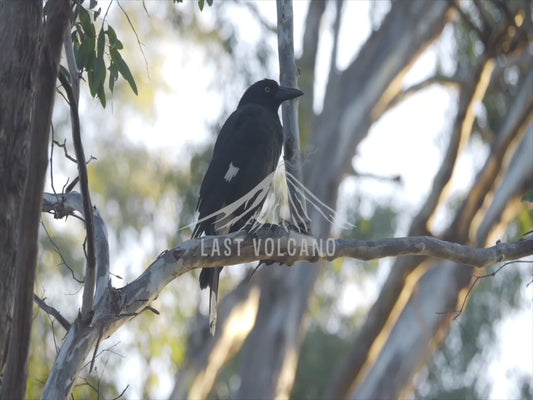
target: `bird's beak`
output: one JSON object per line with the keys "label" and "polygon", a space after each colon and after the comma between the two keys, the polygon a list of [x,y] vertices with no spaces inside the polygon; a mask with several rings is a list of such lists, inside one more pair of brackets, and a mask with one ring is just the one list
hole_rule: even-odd
{"label": "bird's beak", "polygon": [[279,88],[275,96],[277,100],[281,102],[283,101],[292,99],[303,95],[304,94],[301,90],[294,88],[282,86],[279,86]]}

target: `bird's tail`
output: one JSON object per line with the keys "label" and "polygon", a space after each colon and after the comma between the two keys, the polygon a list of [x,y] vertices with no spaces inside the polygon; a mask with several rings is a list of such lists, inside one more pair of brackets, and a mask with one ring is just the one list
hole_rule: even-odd
{"label": "bird's tail", "polygon": [[206,268],[202,269],[200,276],[200,284],[201,288],[209,287],[210,292],[209,311],[209,323],[210,331],[211,335],[214,335],[216,330],[217,312],[218,293],[219,279],[220,272],[222,269],[222,267],[217,267],[213,268]]}

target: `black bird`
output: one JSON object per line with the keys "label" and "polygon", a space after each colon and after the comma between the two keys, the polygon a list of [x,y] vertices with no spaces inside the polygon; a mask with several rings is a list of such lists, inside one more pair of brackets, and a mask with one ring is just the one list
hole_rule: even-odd
{"label": "black bird", "polygon": [[[268,189],[269,182],[268,178],[275,170],[281,153],[283,142],[282,128],[278,115],[279,106],[284,101],[303,95],[303,91],[293,88],[281,86],[274,80],[265,79],[255,83],[246,90],[240,101],[236,110],[231,114],[222,127],[216,141],[212,158],[201,185],[198,203],[199,219],[191,236],[195,239],[203,234],[210,235],[225,234],[238,231],[246,226],[261,209],[266,197],[264,191],[254,189],[260,184]],[[210,331],[214,335],[216,324],[216,315],[219,275],[223,266],[212,268],[203,268],[199,279],[201,288],[210,287],[209,319]]]}

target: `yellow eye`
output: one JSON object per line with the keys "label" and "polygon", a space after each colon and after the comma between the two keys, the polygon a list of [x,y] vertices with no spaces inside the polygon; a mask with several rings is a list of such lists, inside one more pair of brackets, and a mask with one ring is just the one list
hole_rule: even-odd
{"label": "yellow eye", "polygon": [[271,88],[267,86],[267,88],[266,86],[264,90],[265,92],[266,93],[270,93],[271,89]]}

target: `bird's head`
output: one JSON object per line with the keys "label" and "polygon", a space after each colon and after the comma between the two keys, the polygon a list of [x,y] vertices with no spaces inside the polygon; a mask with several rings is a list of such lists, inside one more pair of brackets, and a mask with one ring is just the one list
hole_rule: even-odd
{"label": "bird's head", "polygon": [[280,86],[276,81],[269,79],[264,79],[253,84],[246,90],[239,103],[239,106],[246,104],[258,104],[269,108],[276,112],[282,102],[288,100],[298,97],[304,94],[301,90],[295,88]]}

